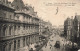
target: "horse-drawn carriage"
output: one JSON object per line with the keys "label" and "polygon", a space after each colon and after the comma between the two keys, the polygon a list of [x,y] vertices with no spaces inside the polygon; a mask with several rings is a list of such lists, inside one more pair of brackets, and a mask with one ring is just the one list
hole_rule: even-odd
{"label": "horse-drawn carriage", "polygon": [[54,46],[54,47],[59,48],[60,48],[60,41],[56,41],[55,45]]}

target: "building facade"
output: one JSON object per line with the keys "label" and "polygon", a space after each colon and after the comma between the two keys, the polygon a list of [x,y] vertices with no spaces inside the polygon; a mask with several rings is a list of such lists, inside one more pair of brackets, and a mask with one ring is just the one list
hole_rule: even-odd
{"label": "building facade", "polygon": [[68,18],[67,18],[64,23],[64,33],[67,39],[67,40],[71,40],[72,33],[73,21],[72,19]]}
{"label": "building facade", "polygon": [[51,35],[53,31],[52,24],[50,22],[46,22],[40,19],[39,24],[40,25],[39,28],[40,35],[41,35],[45,37],[47,37]]}
{"label": "building facade", "polygon": [[[23,11],[22,8],[18,7],[21,9],[19,10],[18,8],[18,10],[14,7],[13,9],[12,7],[7,5],[8,3],[8,1],[6,0],[1,0],[0,3],[0,12],[1,10],[0,15],[0,51],[18,51],[19,49],[29,45],[30,44],[34,43],[38,43],[39,41],[39,20],[35,15],[37,14],[33,15],[29,13],[28,14],[26,8],[23,8]],[[12,3],[11,5],[13,6]],[[17,1],[19,0],[15,0]]]}
{"label": "building facade", "polygon": [[79,43],[80,41],[80,15],[75,15],[74,19],[69,19],[71,18],[66,19],[64,23],[64,34],[66,35],[67,39],[72,41],[73,42]]}
{"label": "building facade", "polygon": [[35,44],[40,43],[41,39],[41,37],[46,37],[42,35],[44,34],[45,35],[46,35],[45,32],[49,32],[50,29],[51,31],[51,27],[52,25],[50,23],[46,22],[39,18],[38,17],[37,12],[34,11],[34,7],[32,7],[28,5],[24,5],[23,1],[21,0],[14,0],[12,3],[7,0],[0,0],[0,51],[18,51],[22,48],[26,46],[29,46],[31,44],[37,43]]}
{"label": "building facade", "polygon": [[76,42],[80,41],[80,15],[75,15],[74,22],[73,22],[75,34],[74,35],[74,41]]}

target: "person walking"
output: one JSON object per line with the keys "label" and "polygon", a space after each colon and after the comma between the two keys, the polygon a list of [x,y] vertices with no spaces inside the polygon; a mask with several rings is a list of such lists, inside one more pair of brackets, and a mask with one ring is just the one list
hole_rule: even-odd
{"label": "person walking", "polygon": [[33,48],[32,48],[28,51],[33,51]]}

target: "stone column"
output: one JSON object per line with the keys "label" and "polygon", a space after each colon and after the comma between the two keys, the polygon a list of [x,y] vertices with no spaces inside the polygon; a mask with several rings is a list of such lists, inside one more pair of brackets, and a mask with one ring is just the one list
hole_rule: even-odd
{"label": "stone column", "polygon": [[11,44],[12,42],[11,47],[11,51],[15,50],[14,49],[14,40],[12,40]]}
{"label": "stone column", "polygon": [[15,30],[15,35],[17,35],[17,26],[15,24],[15,29],[14,32]]}
{"label": "stone column", "polygon": [[16,27],[16,35],[18,35],[18,24]]}
{"label": "stone column", "polygon": [[2,35],[2,31],[1,33],[2,27],[1,25],[0,28],[0,38]]}
{"label": "stone column", "polygon": [[4,51],[9,51],[9,45],[8,42],[5,48],[7,49]]}
{"label": "stone column", "polygon": [[10,35],[9,34],[9,26],[7,26],[6,31],[6,36]]}
{"label": "stone column", "polygon": [[34,34],[32,37],[32,43],[34,43]]}
{"label": "stone column", "polygon": [[35,44],[35,36],[34,34],[33,41]]}
{"label": "stone column", "polygon": [[8,32],[8,36],[12,35],[10,33],[11,29],[10,31],[11,25],[9,25],[8,30],[7,34]]}
{"label": "stone column", "polygon": [[26,45],[28,45],[28,38],[26,36]]}
{"label": "stone column", "polygon": [[18,48],[18,40],[16,40],[16,51]]}
{"label": "stone column", "polygon": [[11,35],[13,35],[13,27],[11,25],[10,29],[11,27]]}
{"label": "stone column", "polygon": [[3,44],[5,43],[0,43],[0,51],[6,51],[5,47],[7,47]]}
{"label": "stone column", "polygon": [[28,44],[30,44],[30,36],[28,36]]}
{"label": "stone column", "polygon": [[15,35],[14,24],[13,26],[13,35]]}
{"label": "stone column", "polygon": [[25,47],[27,45],[26,42],[26,36],[25,39]]}
{"label": "stone column", "polygon": [[2,25],[1,32],[1,38],[3,35],[3,27]]}
{"label": "stone column", "polygon": [[31,37],[33,36],[30,36],[30,45],[31,43]]}
{"label": "stone column", "polygon": [[4,42],[3,44],[2,49],[2,51],[6,51],[7,49],[7,44],[6,46]]}
{"label": "stone column", "polygon": [[20,41],[20,47],[23,47],[23,38],[21,36]]}

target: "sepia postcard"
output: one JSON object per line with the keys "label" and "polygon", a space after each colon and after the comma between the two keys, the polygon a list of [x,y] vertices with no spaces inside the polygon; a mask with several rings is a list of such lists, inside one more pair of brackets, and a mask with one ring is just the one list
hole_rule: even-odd
{"label": "sepia postcard", "polygon": [[80,51],[80,0],[0,0],[0,51]]}

